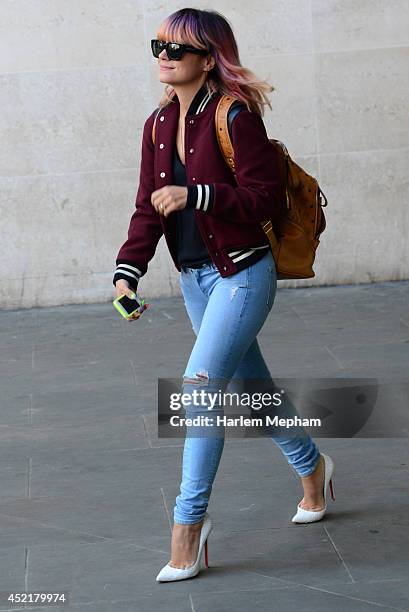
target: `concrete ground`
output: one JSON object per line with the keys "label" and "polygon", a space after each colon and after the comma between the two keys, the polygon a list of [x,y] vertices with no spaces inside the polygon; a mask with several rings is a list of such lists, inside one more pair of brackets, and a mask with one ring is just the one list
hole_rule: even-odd
{"label": "concrete ground", "polygon": [[[209,539],[209,568],[190,580],[158,584],[154,578],[169,557],[173,505],[179,488],[183,439],[157,439],[157,377],[181,377],[195,339],[181,298],[156,299],[140,321],[130,323],[121,319],[110,303],[0,312],[0,362],[1,366],[0,455],[0,611],[30,609],[6,600],[9,593],[68,591],[69,606],[53,606],[53,610],[165,612],[332,611],[409,610],[409,437],[379,438],[316,438],[320,450],[331,455],[335,463],[334,485],[335,501],[328,499],[328,510],[323,520],[309,525],[293,525],[290,520],[302,495],[301,482],[271,439],[227,439],[209,505],[214,527]],[[273,376],[380,376],[389,380],[407,379],[409,360],[409,282],[390,282],[365,285],[290,289],[278,288],[275,304],[258,338]]]}

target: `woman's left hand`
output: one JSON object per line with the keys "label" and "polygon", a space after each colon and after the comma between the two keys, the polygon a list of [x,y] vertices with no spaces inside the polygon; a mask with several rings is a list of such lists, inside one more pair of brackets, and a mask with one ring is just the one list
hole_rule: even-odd
{"label": "woman's left hand", "polygon": [[167,185],[151,193],[151,202],[156,211],[160,214],[162,214],[166,217],[173,211],[184,209],[187,201],[188,190],[186,186]]}

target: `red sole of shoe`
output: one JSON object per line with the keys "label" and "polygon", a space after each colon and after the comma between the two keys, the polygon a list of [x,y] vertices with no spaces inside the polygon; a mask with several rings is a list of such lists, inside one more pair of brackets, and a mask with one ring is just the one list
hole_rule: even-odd
{"label": "red sole of shoe", "polygon": [[205,564],[206,568],[209,568],[208,557],[208,543],[207,539],[206,539],[204,547],[205,553]]}

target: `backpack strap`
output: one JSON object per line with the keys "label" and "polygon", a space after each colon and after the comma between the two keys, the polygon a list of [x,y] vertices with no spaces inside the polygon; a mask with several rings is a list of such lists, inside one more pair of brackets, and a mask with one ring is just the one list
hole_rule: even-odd
{"label": "backpack strap", "polygon": [[231,138],[231,128],[233,120],[236,115],[244,106],[242,102],[231,96],[227,95],[223,95],[220,99],[215,112],[215,122],[217,138],[220,149],[226,162],[234,175],[235,171],[234,154]]}
{"label": "backpack strap", "polygon": [[[223,95],[218,104],[215,115],[216,131],[218,143],[225,160],[235,176],[234,150],[233,150],[231,128],[233,120],[236,115],[243,107],[247,108],[241,101],[227,95]],[[268,238],[273,255],[276,259],[278,251],[279,244],[274,232],[273,226],[271,220],[267,219],[261,222],[261,226]],[[236,102],[240,103],[236,107]]]}

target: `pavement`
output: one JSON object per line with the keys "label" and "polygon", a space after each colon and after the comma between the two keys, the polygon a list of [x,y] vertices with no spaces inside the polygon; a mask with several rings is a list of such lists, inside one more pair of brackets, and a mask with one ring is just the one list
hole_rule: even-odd
{"label": "pavement", "polygon": [[[208,508],[214,526],[209,538],[209,567],[193,579],[170,583],[155,583],[156,574],[169,559],[173,504],[179,491],[183,439],[157,438],[157,377],[182,377],[195,337],[181,296],[151,300],[152,306],[138,322],[126,322],[109,303],[0,312],[0,547],[0,610],[75,610],[91,612],[178,612],[351,611],[409,610],[409,437],[316,438],[317,445],[335,461],[334,495],[323,520],[305,526],[290,522],[303,493],[300,480],[270,438],[227,439]],[[394,382],[409,375],[409,281],[379,283],[291,289],[278,287],[275,304],[258,338],[273,377],[318,377],[379,376]],[[58,593],[67,592],[69,604],[51,606],[11,603],[8,594],[29,592]]]}

